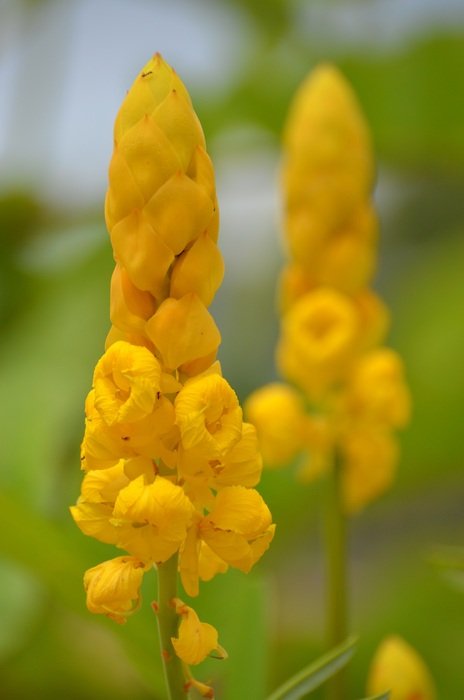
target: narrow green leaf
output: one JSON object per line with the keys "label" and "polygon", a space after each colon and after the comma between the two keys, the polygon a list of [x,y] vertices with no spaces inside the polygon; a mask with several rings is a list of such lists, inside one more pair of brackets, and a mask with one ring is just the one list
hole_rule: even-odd
{"label": "narrow green leaf", "polygon": [[388,691],[385,693],[383,693],[378,695],[363,699],[364,700],[389,700],[390,696],[390,692]]}
{"label": "narrow green leaf", "polygon": [[349,638],[346,642],[332,650],[302,670],[286,682],[270,695],[267,700],[300,700],[305,694],[314,690],[319,687],[339,670],[348,663],[354,653],[357,639],[353,638]]}

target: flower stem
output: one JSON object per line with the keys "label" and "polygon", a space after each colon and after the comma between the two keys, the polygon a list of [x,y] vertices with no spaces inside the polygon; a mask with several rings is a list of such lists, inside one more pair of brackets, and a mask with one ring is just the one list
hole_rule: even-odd
{"label": "flower stem", "polygon": [[175,653],[171,641],[171,637],[177,637],[178,623],[178,617],[171,602],[177,595],[177,554],[165,562],[159,565],[157,569],[158,573],[158,628],[167,692],[168,700],[185,700],[189,697],[185,687],[185,683],[181,660]]}
{"label": "flower stem", "polygon": [[[326,504],[326,546],[327,568],[327,642],[329,650],[340,644],[346,639],[348,632],[348,622],[347,601],[348,595],[346,518],[343,511],[341,474],[342,476],[342,467],[339,456],[335,455],[332,469],[328,476]],[[335,675],[327,684],[327,700],[346,700],[346,673],[343,669]]]}

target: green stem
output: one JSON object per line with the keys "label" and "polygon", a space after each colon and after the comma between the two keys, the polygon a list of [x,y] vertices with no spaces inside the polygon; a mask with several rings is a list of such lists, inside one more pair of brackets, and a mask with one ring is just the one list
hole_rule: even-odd
{"label": "green stem", "polygon": [[172,604],[172,600],[177,596],[177,554],[158,566],[158,628],[167,692],[168,700],[185,700],[189,697],[185,689],[185,682],[181,660],[175,653],[171,641],[171,637],[177,637],[178,623],[178,616]]}
{"label": "green stem", "polygon": [[[327,567],[327,642],[329,650],[340,644],[346,639],[348,632],[348,607],[347,603],[348,593],[347,558],[347,538],[346,517],[343,512],[342,489],[342,466],[337,454],[334,458],[333,468],[328,476],[326,507],[326,545]],[[342,670],[333,677],[327,685],[327,700],[345,700],[347,696],[346,691],[346,672]]]}

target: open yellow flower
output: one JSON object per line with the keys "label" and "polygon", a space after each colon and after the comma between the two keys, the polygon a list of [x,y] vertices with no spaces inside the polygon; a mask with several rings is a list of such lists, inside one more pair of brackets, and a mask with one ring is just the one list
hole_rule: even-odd
{"label": "open yellow flower", "polygon": [[217,374],[211,374],[189,381],[177,396],[175,402],[176,421],[179,426],[182,446],[186,450],[197,448],[211,459],[223,457],[242,437],[242,412],[236,394],[225,379]]}
{"label": "open yellow flower", "polygon": [[112,344],[96,365],[94,376],[95,408],[107,425],[111,426],[117,424],[134,422],[147,416],[153,412],[160,388],[161,367],[158,361],[149,350],[122,341]]}
{"label": "open yellow flower", "polygon": [[186,536],[187,530],[195,510],[181,487],[160,476],[156,477],[153,483],[146,484],[142,475],[121,489],[116,500],[113,512],[112,521],[118,531],[118,545],[144,561],[163,562],[170,558],[180,547]]}
{"label": "open yellow flower", "polygon": [[282,372],[288,379],[304,389],[311,397],[317,399],[345,374],[356,348],[359,336],[359,320],[356,307],[349,298],[330,288],[320,288],[300,298],[283,318],[282,336],[277,352],[277,361]]}
{"label": "open yellow flower", "polygon": [[84,585],[87,595],[87,606],[91,613],[104,614],[119,623],[125,622],[127,617],[137,610],[140,604],[140,587],[143,575],[147,567],[143,562],[134,557],[122,556],[102,563],[86,572],[84,578]]}

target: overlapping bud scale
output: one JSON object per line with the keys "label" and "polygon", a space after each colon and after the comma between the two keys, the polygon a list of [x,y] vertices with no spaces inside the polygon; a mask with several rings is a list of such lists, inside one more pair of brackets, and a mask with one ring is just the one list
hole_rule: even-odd
{"label": "overlapping bud scale", "polygon": [[256,391],[247,402],[248,415],[257,428],[266,462],[271,466],[290,461],[299,453],[307,454],[300,463],[300,476],[312,479],[329,467],[337,453],[345,466],[343,477],[345,508],[350,512],[358,510],[385,490],[393,479],[398,452],[393,430],[404,426],[409,418],[410,401],[404,378],[401,360],[394,351],[382,347],[389,323],[388,312],[383,303],[368,287],[375,269],[378,226],[371,199],[374,171],[368,129],[352,90],[338,71],[332,66],[322,65],[314,70],[299,89],[290,110],[284,134],[283,182],[285,205],[285,236],[289,257],[280,281],[281,334],[277,349],[277,364],[281,373],[295,388],[274,385]]}
{"label": "overlapping bud scale", "polygon": [[[204,136],[187,91],[175,72],[157,54],[143,69],[128,92],[116,120],[105,212],[116,264],[111,283],[110,313],[112,326],[106,342],[106,352],[98,362],[86,404],[86,423],[81,460],[85,473],[80,499],[70,511],[84,534],[117,546],[128,553],[87,571],[85,578],[88,609],[122,622],[138,607],[140,582],[145,571],[180,553],[179,570],[188,595],[197,595],[200,580],[207,581],[231,566],[247,572],[269,546],[274,530],[269,510],[253,487],[259,482],[262,467],[255,427],[244,422],[236,394],[223,377],[215,355],[222,338],[208,308],[221,282],[225,268],[217,244],[219,218],[212,164],[206,150]],[[178,601],[179,635],[171,641],[183,662],[195,664],[219,646],[215,629],[199,621],[191,608]]]}

